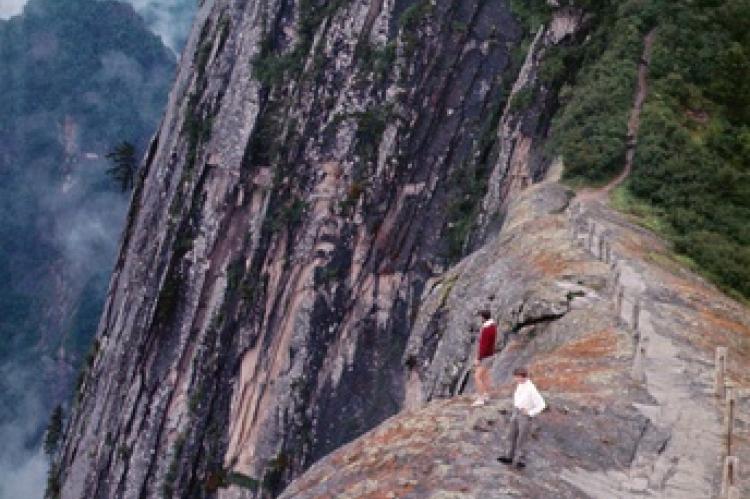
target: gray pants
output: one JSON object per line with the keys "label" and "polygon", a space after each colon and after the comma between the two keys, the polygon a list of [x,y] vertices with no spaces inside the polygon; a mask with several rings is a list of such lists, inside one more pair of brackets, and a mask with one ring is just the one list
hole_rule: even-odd
{"label": "gray pants", "polygon": [[511,418],[508,439],[509,437],[510,448],[507,457],[511,459],[514,463],[525,463],[526,454],[525,451],[526,444],[531,430],[532,418],[519,412],[518,410],[514,409]]}

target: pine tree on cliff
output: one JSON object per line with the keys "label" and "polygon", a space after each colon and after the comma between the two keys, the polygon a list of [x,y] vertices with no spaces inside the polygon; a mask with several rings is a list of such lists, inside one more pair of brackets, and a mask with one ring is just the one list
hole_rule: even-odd
{"label": "pine tree on cliff", "polygon": [[124,141],[119,144],[109,153],[105,156],[111,161],[112,165],[107,171],[108,175],[114,180],[123,192],[131,190],[134,185],[135,174],[137,170],[136,154],[134,145],[127,141]]}

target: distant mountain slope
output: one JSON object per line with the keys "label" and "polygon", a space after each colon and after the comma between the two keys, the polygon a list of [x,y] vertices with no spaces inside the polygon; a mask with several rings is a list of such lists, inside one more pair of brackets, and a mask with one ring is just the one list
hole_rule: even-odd
{"label": "distant mountain slope", "polygon": [[[50,408],[67,397],[73,375],[94,334],[125,212],[128,197],[116,191],[106,175],[105,154],[119,141],[130,140],[143,150],[161,115],[174,72],[174,56],[146,26],[130,5],[119,2],[86,0],[30,0],[23,15],[0,23],[0,281],[4,283],[0,291],[0,434],[9,436],[0,454],[0,465],[12,457],[18,462],[22,449],[38,442]],[[24,417],[24,426],[19,426],[18,416]]]}
{"label": "distant mountain slope", "polygon": [[[588,2],[596,5],[597,27],[584,45],[560,49],[545,62],[548,72],[565,69],[563,62],[576,61],[577,76],[561,93],[561,112],[557,113],[552,127],[553,149],[565,157],[567,179],[576,183],[604,183],[622,170],[629,145],[634,156],[633,172],[624,188],[617,193],[619,206],[643,215],[649,225],[674,242],[676,249],[725,290],[750,298],[750,110],[750,3],[746,0],[661,1],[651,0],[640,2]],[[639,132],[630,138],[626,132],[643,42],[647,32],[653,33],[653,51],[649,66],[650,89],[641,114]],[[538,16],[549,15],[549,6],[542,0],[529,1]]]}

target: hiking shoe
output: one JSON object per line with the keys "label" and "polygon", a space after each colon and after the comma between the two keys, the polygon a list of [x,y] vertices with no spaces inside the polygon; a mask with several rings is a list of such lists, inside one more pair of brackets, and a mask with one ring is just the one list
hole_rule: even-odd
{"label": "hiking shoe", "polygon": [[486,401],[486,399],[482,397],[478,397],[471,405],[472,407],[476,407],[485,405]]}
{"label": "hiking shoe", "polygon": [[519,469],[522,469],[526,467],[526,463],[524,462],[517,462],[516,464],[515,462],[515,467]]}
{"label": "hiking shoe", "polygon": [[497,462],[498,461],[501,463],[509,465],[512,464],[512,458],[510,458],[505,456],[501,456],[497,458]]}

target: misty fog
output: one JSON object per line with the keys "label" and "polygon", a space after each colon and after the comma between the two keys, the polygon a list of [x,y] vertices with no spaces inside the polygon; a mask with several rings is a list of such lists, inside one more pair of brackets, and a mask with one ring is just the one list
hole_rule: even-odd
{"label": "misty fog", "polygon": [[[68,414],[74,378],[95,330],[121,234],[130,194],[120,192],[106,173],[109,163],[105,155],[119,140],[133,141],[141,154],[160,119],[174,72],[175,55],[187,36],[196,4],[195,0],[134,0],[130,2],[148,26],[172,50],[166,50],[155,37],[137,33],[138,23],[128,18],[128,9],[111,9],[108,13],[124,15],[120,20],[107,16],[102,21],[101,34],[91,35],[83,31],[66,32],[59,24],[44,30],[46,23],[57,23],[66,0],[1,0],[0,5],[0,36],[0,65],[11,77],[0,83],[0,107],[11,111],[0,118],[0,256],[0,277],[9,282],[0,296],[0,311],[13,311],[0,317],[0,449],[0,498],[41,498],[46,488],[48,463],[40,444],[53,406],[61,401]],[[17,17],[30,2],[34,7],[35,25],[28,30],[2,30],[28,16]],[[121,36],[108,35],[124,28],[143,48],[127,54],[117,48]],[[80,59],[75,44],[91,44],[86,36],[100,36],[95,58]]]}
{"label": "misty fog", "polygon": [[[160,36],[165,44],[175,52],[179,53],[188,35],[197,1],[193,0],[122,0],[133,5],[137,12],[142,15],[151,29]],[[24,7],[28,0],[1,0],[0,5],[0,19],[6,19],[22,13]]]}

